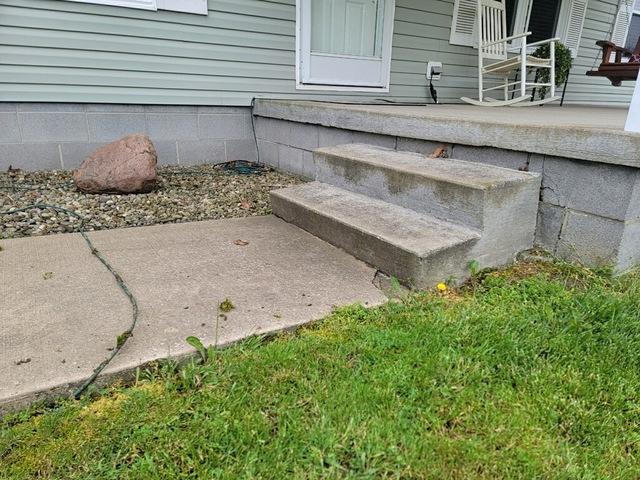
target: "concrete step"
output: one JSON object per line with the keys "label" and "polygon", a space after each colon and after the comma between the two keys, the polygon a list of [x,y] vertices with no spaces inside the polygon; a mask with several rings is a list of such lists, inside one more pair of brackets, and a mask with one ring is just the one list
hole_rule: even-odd
{"label": "concrete step", "polygon": [[522,172],[489,165],[452,159],[428,158],[420,154],[397,151],[375,146],[359,144],[348,144],[314,150],[316,175],[315,179],[350,191],[362,194],[476,229],[483,229],[498,210],[501,215],[509,214],[504,207],[511,203],[519,203],[520,197],[537,198],[541,180],[537,174]]}
{"label": "concrete step", "polygon": [[276,215],[343,249],[354,256],[407,283],[419,287],[429,287],[450,277],[463,278],[466,274],[466,269],[474,244],[481,238],[478,232],[405,208],[320,182],[313,182],[271,192],[272,207]]}

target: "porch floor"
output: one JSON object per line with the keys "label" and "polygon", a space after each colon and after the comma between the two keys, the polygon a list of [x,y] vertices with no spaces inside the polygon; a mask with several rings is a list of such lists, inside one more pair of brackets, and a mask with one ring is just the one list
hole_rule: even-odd
{"label": "porch floor", "polygon": [[542,107],[496,107],[490,108],[459,104],[433,105],[346,104],[326,102],[271,100],[257,101],[255,115],[345,129],[464,145],[485,146],[592,161],[640,167],[640,134],[624,132],[627,109],[620,108],[546,105]]}

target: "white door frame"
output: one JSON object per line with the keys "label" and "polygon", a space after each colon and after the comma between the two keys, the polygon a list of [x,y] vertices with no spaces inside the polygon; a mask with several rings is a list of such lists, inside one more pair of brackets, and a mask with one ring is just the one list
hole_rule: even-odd
{"label": "white door frame", "polygon": [[368,92],[389,93],[391,57],[395,8],[395,0],[386,0],[384,22],[383,27],[382,60],[383,76],[381,86],[346,86],[314,84],[306,84],[302,82],[302,74],[301,69],[304,56],[302,31],[303,27],[302,4],[304,0],[296,0],[296,60],[295,65],[296,85],[296,89],[305,90],[341,91],[362,92]]}

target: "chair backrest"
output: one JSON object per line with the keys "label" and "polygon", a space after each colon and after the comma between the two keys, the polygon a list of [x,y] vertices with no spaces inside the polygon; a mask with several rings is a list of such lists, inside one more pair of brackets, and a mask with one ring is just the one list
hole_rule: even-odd
{"label": "chair backrest", "polygon": [[506,0],[477,0],[477,16],[478,28],[477,28],[479,48],[481,54],[483,58],[498,59],[507,59],[507,47],[506,42],[497,43],[486,47],[482,47],[484,44],[498,41],[507,37],[506,14]]}

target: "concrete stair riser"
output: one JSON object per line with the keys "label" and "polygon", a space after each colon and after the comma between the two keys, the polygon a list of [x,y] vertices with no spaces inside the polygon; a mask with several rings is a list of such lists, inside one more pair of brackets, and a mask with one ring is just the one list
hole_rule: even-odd
{"label": "concrete stair riser", "polygon": [[429,158],[424,155],[359,144],[351,144],[314,150],[314,160],[316,168],[315,180],[376,198],[445,220],[481,230],[487,217],[492,217],[492,212],[485,209],[486,205],[505,203],[505,190],[509,192],[508,186],[534,183],[536,175],[477,163],[452,159]]}
{"label": "concrete stair riser", "polygon": [[365,163],[352,158],[347,158],[316,151],[314,155],[316,170],[315,180],[411,209],[418,212],[433,215],[438,218],[455,222],[475,228],[482,228],[483,213],[482,208],[484,191],[409,174],[399,169]]}

